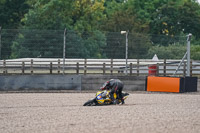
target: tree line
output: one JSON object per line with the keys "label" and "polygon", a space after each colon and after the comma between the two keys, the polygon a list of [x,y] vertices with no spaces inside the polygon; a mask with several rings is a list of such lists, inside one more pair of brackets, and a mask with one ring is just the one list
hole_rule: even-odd
{"label": "tree line", "polygon": [[[0,0],[0,26],[4,29],[30,29],[25,32],[16,32],[16,37],[12,39],[3,40],[2,47],[2,55],[4,50],[6,54],[1,56],[4,58],[39,57],[58,57],[62,56],[62,32],[54,33],[61,36],[52,37],[49,41],[44,41],[49,37],[46,35],[52,36],[48,33],[45,33],[45,36],[38,33],[33,34],[33,29],[38,29],[42,31],[51,30],[63,31],[66,28],[69,33],[67,37],[68,40],[66,52],[68,57],[85,58],[124,58],[125,44],[125,36],[120,35],[120,31],[129,31],[129,58],[152,58],[153,54],[157,53],[158,57],[163,58],[181,59],[187,46],[179,43],[185,40],[188,33],[192,33],[191,57],[194,59],[200,59],[200,4],[195,0],[152,0],[150,1],[142,0],[64,0]],[[46,44],[44,48],[38,40],[43,40]],[[34,39],[27,39],[28,35],[36,38]],[[1,34],[8,32],[7,30]]]}

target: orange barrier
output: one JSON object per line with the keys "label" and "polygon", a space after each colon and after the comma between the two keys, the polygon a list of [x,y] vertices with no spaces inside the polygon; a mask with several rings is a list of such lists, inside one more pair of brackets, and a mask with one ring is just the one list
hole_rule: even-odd
{"label": "orange barrier", "polygon": [[147,91],[153,91],[168,92],[180,92],[180,78],[176,78],[164,77],[148,77],[147,87]]}
{"label": "orange barrier", "polygon": [[178,92],[176,93],[183,92],[192,92],[197,91],[197,78],[195,77],[184,77],[186,78],[180,77],[158,77],[148,76],[146,79],[146,91],[159,92]]}

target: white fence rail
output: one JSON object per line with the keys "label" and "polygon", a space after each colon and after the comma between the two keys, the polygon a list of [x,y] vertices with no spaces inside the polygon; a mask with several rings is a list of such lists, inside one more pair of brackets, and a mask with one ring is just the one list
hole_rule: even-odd
{"label": "white fence rail", "polygon": [[[63,66],[63,59],[47,58],[23,58],[23,59],[1,60],[0,61],[0,73],[1,75],[18,74],[116,74],[121,75],[125,74],[126,63],[126,59],[65,59],[65,62]],[[157,66],[156,75],[161,76],[171,76],[175,72],[177,67],[180,62],[180,60],[160,60],[155,62],[150,59],[128,59],[128,75],[137,75],[135,76],[144,75],[148,75],[150,70],[149,67],[151,65],[155,65]],[[190,66],[190,74],[191,76],[200,75],[200,61],[191,61]],[[185,76],[186,74],[187,63],[185,60],[177,73],[178,76]]]}

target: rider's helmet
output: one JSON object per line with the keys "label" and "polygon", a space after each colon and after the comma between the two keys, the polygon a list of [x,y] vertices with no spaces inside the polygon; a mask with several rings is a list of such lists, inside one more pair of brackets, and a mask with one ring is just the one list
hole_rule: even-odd
{"label": "rider's helmet", "polygon": [[100,89],[103,90],[110,89],[108,87],[109,81],[106,81]]}

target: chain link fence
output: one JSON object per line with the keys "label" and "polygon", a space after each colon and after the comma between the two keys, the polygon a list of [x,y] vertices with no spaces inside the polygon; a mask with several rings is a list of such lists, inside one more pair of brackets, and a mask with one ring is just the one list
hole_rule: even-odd
{"label": "chain link fence", "polygon": [[[100,31],[86,32],[67,31],[64,37],[64,31],[65,30],[39,30],[17,29],[1,29],[0,34],[0,59],[2,60],[6,59],[27,58],[63,58],[63,46],[65,43],[65,58],[100,59],[125,59],[126,51],[126,35],[119,32],[104,32]],[[128,33],[128,59],[151,59],[156,53],[159,59],[181,59],[184,55],[186,51],[186,36],[180,36],[158,35],[143,34],[133,33]],[[64,43],[64,38],[66,40]]]}

